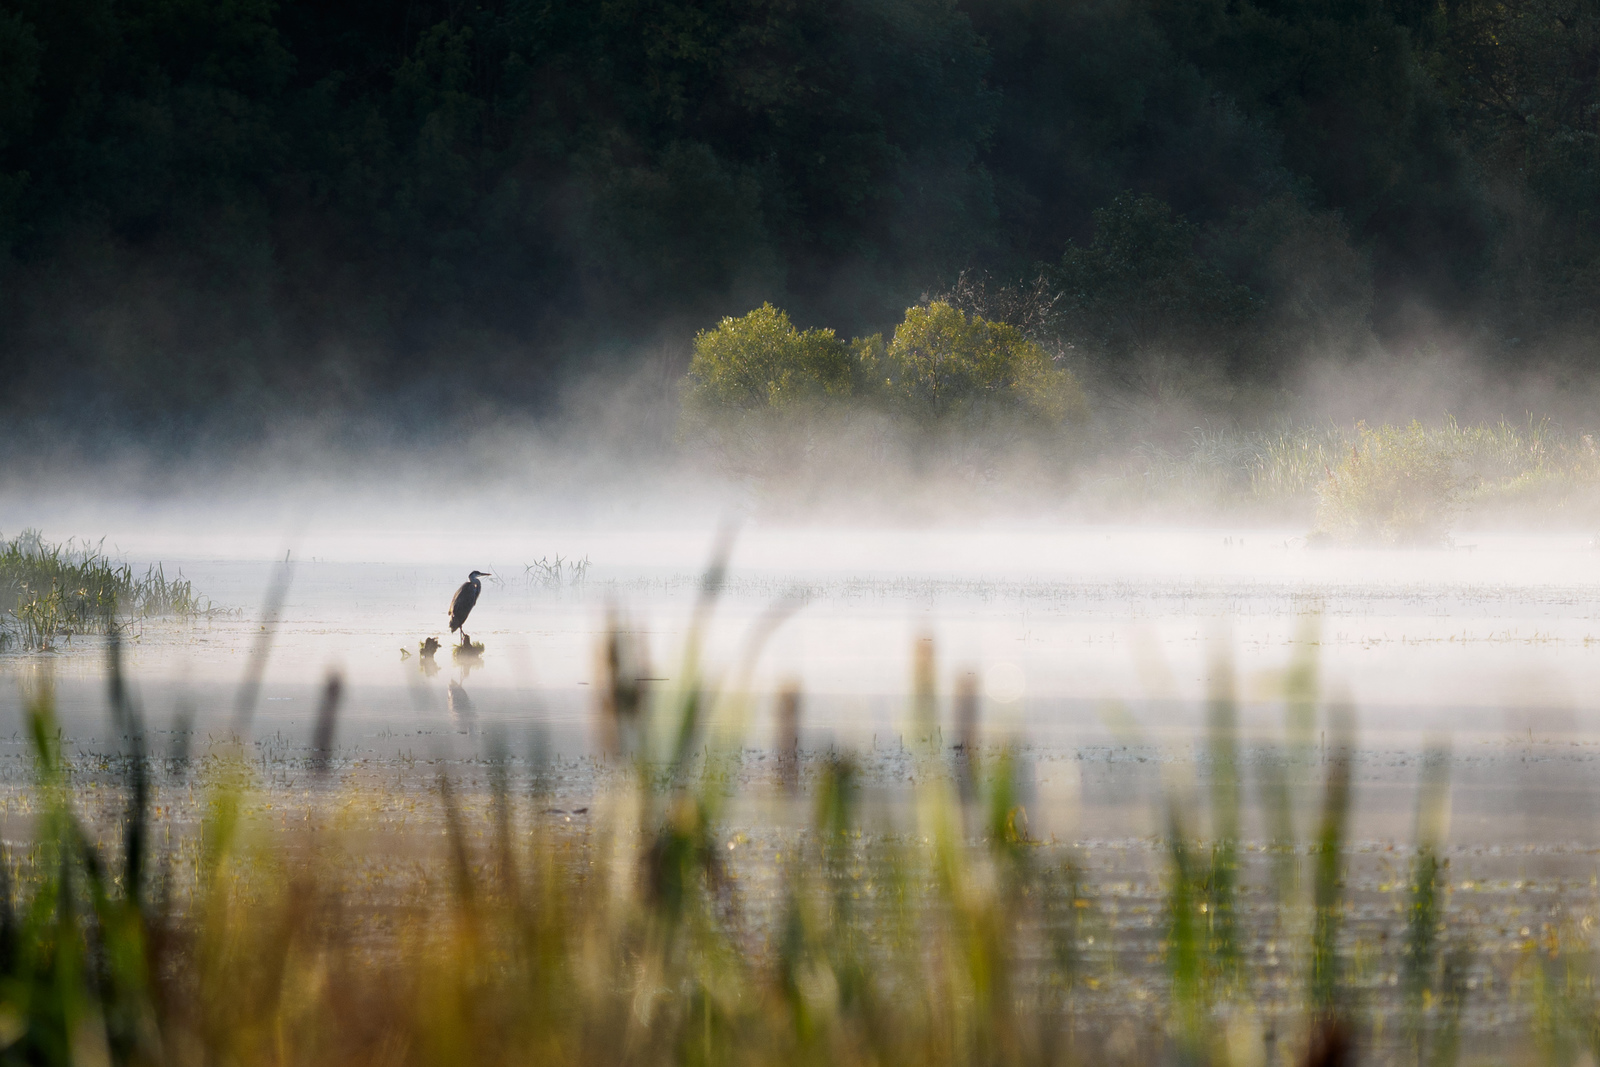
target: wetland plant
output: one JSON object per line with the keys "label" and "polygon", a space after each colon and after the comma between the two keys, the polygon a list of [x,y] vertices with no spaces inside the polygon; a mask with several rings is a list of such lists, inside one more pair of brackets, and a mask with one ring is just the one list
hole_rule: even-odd
{"label": "wetland plant", "polygon": [[168,579],[161,564],[152,565],[142,577],[136,577],[131,566],[107,557],[102,544],[78,546],[69,540],[65,545],[46,543],[37,530],[28,530],[10,540],[0,540],[0,649],[11,643],[30,650],[48,647],[57,637],[111,632],[120,620],[165,616],[182,617],[204,614],[214,610],[208,601],[196,596],[189,580],[181,576]]}
{"label": "wetland plant", "polygon": [[1472,947],[1461,930],[1451,931],[1446,921],[1445,904],[1449,888],[1447,859],[1441,856],[1443,829],[1448,813],[1448,751],[1435,745],[1424,757],[1416,810],[1415,847],[1406,894],[1406,928],[1400,980],[1403,996],[1403,1031],[1412,1059],[1418,1066],[1454,1063],[1459,1053],[1461,1012],[1467,995],[1466,974],[1472,959]]}
{"label": "wetland plant", "polygon": [[587,556],[579,560],[565,559],[558,554],[553,557],[543,557],[524,566],[526,580],[537,588],[552,591],[581,588],[586,581],[591,563]]}
{"label": "wetland plant", "polygon": [[1458,505],[1459,476],[1454,469],[1456,452],[1451,443],[1428,433],[1418,421],[1403,427],[1384,425],[1374,429],[1359,422],[1348,452],[1318,489],[1318,534],[1336,542],[1411,545],[1441,544],[1445,539]]}

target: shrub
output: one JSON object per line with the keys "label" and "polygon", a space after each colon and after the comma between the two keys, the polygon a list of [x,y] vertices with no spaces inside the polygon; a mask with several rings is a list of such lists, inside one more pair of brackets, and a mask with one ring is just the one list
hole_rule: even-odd
{"label": "shrub", "polygon": [[828,398],[842,398],[851,394],[854,382],[848,345],[828,329],[797,330],[785,312],[767,303],[739,318],[726,317],[713,329],[700,332],[695,339],[695,350],[688,374],[685,404],[705,415],[712,412],[741,413],[763,410],[782,411],[807,406]]}
{"label": "shrub", "polygon": [[1329,475],[1319,492],[1319,534],[1343,542],[1374,542],[1394,544],[1435,544],[1444,541],[1456,508],[1457,479],[1453,470],[1454,455],[1450,449],[1432,440],[1420,423],[1414,421],[1404,428],[1386,425],[1374,430],[1359,422],[1349,453]]}
{"label": "shrub", "polygon": [[1013,326],[967,315],[942,300],[910,309],[882,354],[870,347],[862,349],[862,360],[880,362],[882,387],[893,409],[925,426],[978,425],[999,420],[1018,420],[1052,428],[1083,419],[1089,410],[1082,388],[1071,373],[1059,367],[1038,347]]}

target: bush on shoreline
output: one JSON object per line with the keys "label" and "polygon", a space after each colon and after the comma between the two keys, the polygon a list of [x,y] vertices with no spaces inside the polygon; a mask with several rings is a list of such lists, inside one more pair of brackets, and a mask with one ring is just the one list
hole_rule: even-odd
{"label": "bush on shoreline", "polygon": [[694,356],[682,384],[682,435],[714,441],[726,451],[761,452],[753,434],[779,439],[781,449],[805,451],[811,427],[865,414],[883,419],[904,435],[962,432],[1008,439],[1022,433],[1047,441],[1082,425],[1089,417],[1089,402],[1076,378],[1015,327],[961,311],[942,300],[909,309],[887,345],[879,334],[846,342],[827,329],[798,330],[785,312],[767,303],[739,318],[730,317],[696,336]]}
{"label": "bush on shoreline", "polygon": [[1027,425],[1047,433],[1084,421],[1090,412],[1087,398],[1072,373],[1056,365],[1044,351],[1013,326],[967,314],[941,300],[909,309],[882,356],[882,390],[891,410],[914,423],[926,427],[954,425],[979,430],[999,423]]}

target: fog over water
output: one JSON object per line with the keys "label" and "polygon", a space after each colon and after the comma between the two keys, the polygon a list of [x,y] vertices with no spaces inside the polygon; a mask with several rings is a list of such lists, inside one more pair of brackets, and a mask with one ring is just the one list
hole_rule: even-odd
{"label": "fog over water", "polygon": [[[1032,730],[1055,725],[1034,704],[1043,699],[1134,700],[1156,696],[1198,698],[1215,648],[1232,648],[1246,693],[1266,696],[1305,617],[1322,616],[1322,670],[1363,704],[1418,707],[1387,727],[1443,726],[1428,709],[1585,702],[1600,662],[1600,555],[1581,534],[1478,534],[1471,543],[1430,550],[1313,549],[1297,529],[1072,525],[891,527],[785,526],[749,521],[737,533],[727,594],[710,632],[711,662],[732,658],[758,612],[791,592],[805,605],[775,636],[756,673],[758,687],[791,675],[814,693],[896,695],[905,692],[910,641],[923,631],[936,636],[945,673],[972,668],[1014,678],[990,687],[1014,720]],[[358,686],[402,685],[417,665],[398,656],[429,634],[444,637],[444,610],[455,587],[472,567],[494,571],[469,627],[490,650],[470,679],[475,690],[564,692],[589,679],[593,645],[612,604],[648,633],[653,660],[674,664],[716,527],[687,519],[623,528],[541,526],[535,514],[495,520],[491,508],[441,519],[406,512],[333,522],[269,523],[250,515],[212,514],[203,526],[157,504],[96,510],[84,502],[75,513],[42,525],[47,538],[93,528],[137,567],[159,561],[233,614],[192,622],[143,622],[131,653],[134,673],[155,682],[224,685],[240,677],[275,560],[292,553],[293,576],[266,675],[269,684],[314,685],[328,666],[340,669]],[[554,591],[534,580],[526,565],[557,556],[590,562],[582,584]],[[75,647],[53,658],[65,677],[99,670],[98,660]],[[29,509],[14,499],[4,506],[2,528],[18,528]],[[8,657],[7,672],[35,668],[32,657]]]}
{"label": "fog over water", "polygon": [[[286,477],[281,473],[13,481],[0,495],[0,532],[39,528],[46,540],[96,539],[139,571],[158,562],[221,609],[207,618],[138,620],[130,629],[124,661],[159,742],[177,744],[186,728],[199,746],[230,734],[242,678],[266,655],[250,733],[265,752],[296,753],[309,745],[320,691],[331,671],[346,681],[337,742],[346,758],[402,767],[478,757],[490,743],[582,760],[596,752],[596,652],[613,624],[644,642],[647,685],[668,700],[681,682],[685,641],[720,528],[734,531],[726,582],[707,624],[703,661],[712,680],[751,699],[719,704],[717,730],[755,752],[773,748],[775,692],[796,683],[805,695],[801,746],[893,754],[906,744],[914,646],[933,638],[942,729],[952,729],[951,693],[973,674],[986,738],[1025,746],[1035,764],[1036,826],[1068,832],[1147,833],[1166,764],[1199,755],[1209,695],[1233,680],[1248,745],[1276,744],[1283,736],[1285,675],[1300,641],[1314,641],[1321,698],[1354,704],[1368,777],[1359,806],[1365,834],[1405,836],[1410,824],[1419,752],[1442,740],[1454,746],[1457,834],[1463,841],[1522,841],[1532,812],[1557,818],[1546,831],[1564,839],[1592,822],[1589,774],[1600,708],[1600,552],[1580,529],[1459,529],[1448,548],[1318,548],[1305,525],[1224,519],[1189,524],[1074,520],[1070,503],[976,520],[961,511],[894,520],[892,508],[814,518],[764,506],[739,485],[672,462],[611,463],[599,479],[579,461],[544,452],[516,478],[497,470],[450,477],[450,456]],[[45,654],[0,654],[0,726],[19,730],[26,693],[46,676],[54,679],[64,727],[87,750],[106,742],[106,639],[78,636]],[[458,662],[445,621],[451,594],[473,568],[491,572],[466,630],[486,647],[480,663]],[[738,681],[759,621],[779,603],[795,608],[761,647],[744,685]],[[268,642],[264,599],[287,554],[290,582]],[[430,635],[446,643],[431,664],[417,650]],[[461,458],[464,472],[483,465],[478,451]],[[560,582],[538,569],[562,559]]]}

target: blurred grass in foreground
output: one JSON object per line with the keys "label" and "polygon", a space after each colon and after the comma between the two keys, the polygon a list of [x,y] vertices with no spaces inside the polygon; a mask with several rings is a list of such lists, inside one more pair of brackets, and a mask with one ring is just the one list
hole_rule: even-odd
{"label": "blurred grass in foreground", "polygon": [[[932,643],[918,645],[906,745],[912,803],[897,814],[864,802],[857,760],[844,752],[813,761],[803,788],[777,790],[754,809],[772,825],[730,826],[748,704],[740,682],[786,609],[765,619],[726,687],[708,681],[691,636],[677,695],[652,703],[637,681],[644,660],[617,629],[602,643],[599,707],[613,775],[582,831],[538,814],[550,803],[537,770],[520,791],[498,742],[481,764],[488,803],[473,807],[461,778],[437,777],[435,815],[385,837],[341,832],[339,810],[351,800],[330,757],[341,686],[330,680],[317,724],[302,821],[259,804],[258,766],[235,741],[197,759],[152,756],[112,648],[112,732],[122,740],[114,826],[82,812],[107,802],[64,754],[48,686],[33,692],[27,710],[34,769],[26,841],[9,844],[0,874],[0,1062],[40,1064],[1086,1064],[1455,1063],[1472,997],[1523,997],[1533,1018],[1524,1061],[1568,1065],[1600,1044],[1592,961],[1576,936],[1547,930],[1505,989],[1469,992],[1474,946],[1451,922],[1441,856],[1446,762],[1437,753],[1425,760],[1410,873],[1393,888],[1396,937],[1365,943],[1350,937],[1346,873],[1355,725],[1351,710],[1319,701],[1311,629],[1288,672],[1283,741],[1252,744],[1268,842],[1245,841],[1242,814],[1251,793],[1229,664],[1217,661],[1200,770],[1210,803],[1176,777],[1165,785],[1164,909],[1147,962],[1154,996],[1110,1005],[1099,991],[1122,978],[1092,850],[1031,839],[1017,752],[981,745],[970,721],[953,748],[943,742]],[[415,856],[404,905],[370,909],[356,889],[364,856]],[[204,796],[199,828],[165,825],[152,799],[162,784]],[[778,851],[765,870],[735,867],[746,833],[774,832]],[[1383,974],[1396,974],[1401,1008],[1385,1019]],[[711,580],[695,618],[699,632],[718,583]]]}

